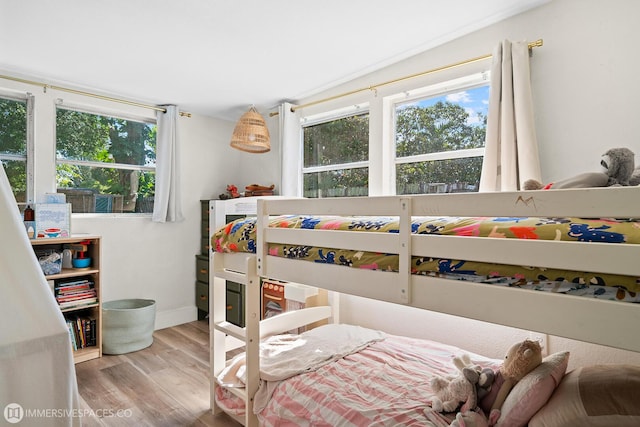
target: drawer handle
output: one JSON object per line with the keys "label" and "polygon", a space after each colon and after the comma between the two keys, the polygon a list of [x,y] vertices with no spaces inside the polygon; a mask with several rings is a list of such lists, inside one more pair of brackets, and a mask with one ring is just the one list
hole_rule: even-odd
{"label": "drawer handle", "polygon": [[205,300],[207,299],[207,296],[205,295],[200,295],[200,300],[204,301]]}
{"label": "drawer handle", "polygon": [[226,309],[228,310],[232,310],[233,308],[233,306],[231,305],[227,305]]}
{"label": "drawer handle", "polygon": [[206,269],[202,269],[201,268],[200,273],[204,274],[208,272],[208,270]]}
{"label": "drawer handle", "polygon": [[283,298],[274,296],[267,294],[263,294],[264,297],[272,300],[279,301],[283,300]]}

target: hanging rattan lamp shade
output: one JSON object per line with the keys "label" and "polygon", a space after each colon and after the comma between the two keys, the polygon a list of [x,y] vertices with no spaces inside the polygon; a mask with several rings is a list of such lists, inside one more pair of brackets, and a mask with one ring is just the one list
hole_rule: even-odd
{"label": "hanging rattan lamp shade", "polygon": [[251,107],[238,121],[233,132],[230,145],[239,150],[252,153],[262,153],[270,151],[270,135],[264,119],[257,111],[254,107]]}

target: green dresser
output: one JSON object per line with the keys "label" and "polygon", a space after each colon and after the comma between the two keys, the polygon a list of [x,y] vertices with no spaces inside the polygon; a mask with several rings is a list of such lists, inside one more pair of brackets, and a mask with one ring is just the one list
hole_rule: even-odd
{"label": "green dresser", "polygon": [[[241,198],[243,199],[219,200],[201,200],[201,252],[195,256],[196,268],[196,304],[198,311],[198,320],[206,319],[209,312],[209,270],[210,244],[209,239],[210,227],[218,228],[235,219],[244,217],[248,215],[255,215],[256,200],[251,198]],[[244,327],[244,301],[245,291],[243,285],[233,282],[227,281],[226,288],[226,304],[227,308],[226,321]]]}
{"label": "green dresser", "polygon": [[205,319],[209,311],[209,241],[209,200],[201,200],[201,215],[200,254],[195,255],[196,271],[196,304],[198,312],[198,320]]}
{"label": "green dresser", "polygon": [[198,320],[201,320],[205,318],[209,311],[209,262],[208,255],[198,254],[200,255],[196,255],[196,304],[198,311]]}

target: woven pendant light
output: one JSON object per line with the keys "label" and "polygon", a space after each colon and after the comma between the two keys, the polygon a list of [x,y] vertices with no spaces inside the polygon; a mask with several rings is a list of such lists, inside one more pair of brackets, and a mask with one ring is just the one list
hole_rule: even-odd
{"label": "woven pendant light", "polygon": [[270,151],[270,135],[264,119],[253,106],[244,114],[243,114],[237,123],[233,132],[230,145],[239,150],[252,153],[262,153]]}

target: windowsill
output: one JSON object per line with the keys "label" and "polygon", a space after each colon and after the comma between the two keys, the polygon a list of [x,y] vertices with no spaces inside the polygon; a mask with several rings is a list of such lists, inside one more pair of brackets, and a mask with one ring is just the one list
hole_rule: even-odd
{"label": "windowsill", "polygon": [[72,213],[72,218],[87,219],[143,219],[152,217],[152,213]]}

